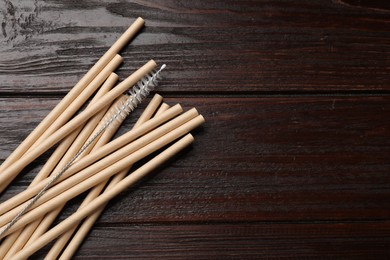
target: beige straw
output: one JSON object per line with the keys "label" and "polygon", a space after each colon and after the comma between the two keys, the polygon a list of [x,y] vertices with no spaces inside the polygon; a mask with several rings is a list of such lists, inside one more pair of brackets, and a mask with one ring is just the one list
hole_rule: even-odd
{"label": "beige straw", "polygon": [[[90,188],[97,185],[103,181],[109,178],[113,175],[125,169],[131,165],[161,148],[200,125],[204,122],[204,118],[200,115],[181,126],[171,131],[158,139],[143,147],[133,152],[127,156],[92,176],[85,179],[81,182],[64,191],[59,187],[61,183],[46,192],[33,206],[31,210],[25,214],[11,227],[0,237],[7,235],[21,228],[42,216],[46,213],[56,208],[59,204],[69,200],[80,194]],[[85,175],[89,175],[88,168],[84,172]],[[3,218],[1,225],[5,224]],[[111,162],[104,162],[107,164],[111,164]],[[92,166],[99,164],[99,162]],[[70,177],[67,181],[71,179]],[[2,229],[6,226],[3,226]]]}
{"label": "beige straw", "polygon": [[[151,143],[158,141],[158,138],[162,139],[164,135],[171,132],[185,131],[192,128],[193,124],[190,124],[188,129],[188,121],[199,115],[195,108],[194,108],[165,124],[136,140],[128,144],[117,151],[104,158],[65,180],[57,184],[54,189],[52,188],[46,191],[44,195],[31,206],[30,210],[36,207],[72,187],[73,187],[93,175],[119,161]],[[1,226],[12,220],[25,206],[29,202],[26,202],[16,207],[4,214],[0,218],[0,226]],[[172,133],[170,133],[171,137]]]}
{"label": "beige straw", "polygon": [[66,123],[82,106],[95,92],[102,84],[119,66],[123,62],[123,58],[117,54],[112,60],[96,77],[72,103],[67,108],[57,119],[45,132],[35,143],[30,149],[35,149],[41,142],[47,138]]}
{"label": "beige straw", "polygon": [[[100,129],[102,124],[97,121],[94,122],[95,129],[91,128],[87,128],[87,126],[83,129],[83,133],[80,134],[78,140],[75,141],[76,145],[73,145],[60,163],[53,172],[55,173],[61,170],[72,157],[78,152],[81,147],[85,145],[86,141],[96,134]],[[43,219],[38,220],[36,222],[40,221],[39,226],[37,226],[35,230],[28,235],[27,240],[26,246],[29,242],[33,241],[46,231],[61,211],[65,204],[63,204],[53,211],[46,214]],[[103,138],[106,139],[106,136],[110,136],[110,139],[113,136],[121,124],[124,118],[118,118],[118,122],[117,122],[106,129],[102,135],[97,141],[99,141]],[[117,108],[127,100],[126,96],[122,96],[115,101],[109,109],[105,115],[103,121],[107,117],[112,115]],[[88,146],[93,149],[98,147],[99,142],[95,142]],[[78,159],[80,159],[88,153],[88,152],[80,155]],[[99,119],[103,119],[102,115]],[[17,251],[13,252],[16,253]],[[89,134],[89,136],[86,135]]]}
{"label": "beige straw", "polygon": [[32,151],[27,153],[19,160],[4,170],[0,175],[0,183],[6,181],[10,178],[14,178],[21,170],[38,157],[49,149],[55,144],[68,135],[79,126],[101,110],[124,92],[135,84],[155,67],[156,63],[152,60],[146,64],[135,72],[130,76],[119,84],[94,104],[87,108],[41,143]]}
{"label": "beige straw", "polygon": [[[35,177],[30,186],[31,187],[45,178],[51,173],[63,156],[67,151],[69,147],[76,138],[81,131],[84,126],[81,126],[65,139],[60,144],[49,159],[45,164],[40,171]],[[6,253],[8,258],[8,256],[13,254],[22,247],[29,237],[26,238],[28,231],[19,232],[14,233],[8,237],[1,243],[0,250],[0,259],[4,258]],[[95,102],[110,90],[114,85],[118,79],[118,77],[114,72],[111,75],[102,86],[90,103],[89,106]],[[26,229],[32,230],[34,223]],[[99,116],[99,114],[94,117],[92,121],[97,119],[94,118]],[[104,115],[100,115],[100,118],[97,118],[98,121]],[[19,237],[21,232],[23,237]],[[88,124],[92,124],[89,121]]]}
{"label": "beige straw", "polygon": [[[151,110],[153,110],[156,105],[162,101],[162,97],[158,94],[155,94],[154,96],[145,109],[141,116],[146,113],[148,113],[149,114]],[[102,147],[108,143],[111,139],[113,137],[107,134],[106,134],[101,137],[96,145],[96,147]],[[104,120],[100,123],[104,124]],[[139,118],[136,123],[140,120]],[[94,153],[96,150],[95,148]]]}
{"label": "beige straw", "polygon": [[178,153],[193,142],[193,138],[191,134],[188,134],[165,150],[128,176],[119,183],[114,188],[109,191],[104,193],[90,203],[85,207],[75,213],[54,227],[39,238],[32,244],[28,246],[15,255],[15,259],[26,259],[47,244],[57,237],[71,228],[76,224],[102,206],[129,187],[133,185],[155,169]]}
{"label": "beige straw", "polygon": [[160,95],[156,94],[155,95],[152,100],[141,115],[137,121],[134,125],[133,128],[136,128],[144,123],[150,119],[157,110],[161,103],[163,98]]}
{"label": "beige straw", "polygon": [[[142,18],[138,18],[126,31],[95,64],[86,74],[69,92],[45,118],[41,122],[19,146],[14,151],[3,163],[0,167],[0,173],[24,155],[24,154],[46,130],[56,119],[73,101],[83,90],[102,70],[114,57],[135,35],[144,25],[144,21]],[[1,186],[0,192],[4,190],[5,186]]]}
{"label": "beige straw", "polygon": [[[47,230],[60,212],[63,207],[59,207],[59,208],[53,211],[46,215],[44,219],[38,228],[30,238],[26,245],[30,244],[34,241]],[[150,102],[143,113],[142,113],[141,117],[138,121],[142,118],[144,120],[148,120],[162,101],[162,97],[160,95],[156,94]],[[93,148],[92,151],[106,144],[112,137],[116,132],[119,127],[121,122],[120,122],[107,129],[99,140]],[[126,118],[123,117],[117,118],[122,121]],[[150,114],[149,118],[144,114],[148,115]],[[127,99],[124,95],[123,98]],[[121,105],[117,105],[118,108]],[[114,112],[110,112],[113,114]]]}
{"label": "beige straw", "polygon": [[[71,259],[74,254],[81,244],[89,232],[92,227],[99,217],[103,212],[105,207],[106,207],[107,203],[106,203],[90,216],[85,219],[82,224],[78,229],[76,233],[65,249],[61,255],[60,260],[67,259]],[[130,169],[125,169],[127,170],[121,172],[113,177],[109,184],[105,190],[105,192],[110,190],[114,188],[116,184],[126,177],[127,173]],[[61,236],[56,242],[45,258],[46,259],[55,259],[50,257],[53,249],[53,256],[56,249],[60,253],[63,246],[57,249],[61,244]],[[163,103],[158,111],[157,111],[155,117],[162,113],[169,108],[169,105]]]}
{"label": "beige straw", "polygon": [[[64,133],[67,126],[71,131],[70,127],[74,126],[75,127],[79,126],[79,122],[83,123],[82,120],[87,119],[87,117],[93,116],[95,113],[101,109],[98,105],[106,105],[102,102],[108,102],[109,98],[114,98],[118,95],[121,95],[118,91],[125,87],[125,85],[130,83],[133,81],[138,81],[141,77],[140,72],[141,74],[144,69],[143,74],[147,75],[155,65],[154,61],[151,61],[134,73],[123,82],[113,89],[97,102],[90,107],[88,107],[72,121],[71,121],[46,140],[46,144],[44,144],[40,144],[42,149],[46,149],[50,147],[50,146],[44,147],[47,143],[52,145],[56,142],[53,141],[58,137],[57,142],[64,137],[59,136],[62,130]],[[70,167],[77,158],[91,142],[101,134],[122,112],[122,108],[106,123],[105,123],[103,128],[90,140],[88,142],[66,165],[60,172],[56,174],[48,184],[37,194],[35,198],[28,203],[14,218],[7,226],[0,231],[0,235],[4,234],[39,198],[39,197],[43,195],[49,187],[54,182],[62,175],[64,171]],[[28,153],[20,160],[24,159],[37,150]],[[137,95],[132,89],[132,95]],[[145,79],[143,76],[142,78],[143,82]],[[43,151],[38,152],[34,154],[38,154]],[[92,108],[96,108],[95,112]],[[18,162],[13,165],[14,166],[18,164]],[[6,171],[11,169],[9,167]],[[128,100],[134,100],[132,98]],[[159,71],[163,70],[161,68]],[[90,112],[90,115],[87,113]],[[72,122],[74,123],[72,126]],[[4,177],[5,175],[1,176]]]}
{"label": "beige straw", "polygon": [[[83,142],[80,140],[84,140],[89,137],[91,130],[92,132],[103,117],[109,108],[111,104],[108,104],[85,124],[83,124],[78,128],[82,130],[77,137],[77,142],[72,144],[71,148],[66,153],[61,162],[56,166],[54,170],[50,171],[55,173],[59,172],[72,158],[82,146]],[[97,94],[91,102],[87,107],[89,107],[95,103],[106,94],[110,91],[119,79],[118,75],[112,72],[111,74],[101,88]],[[41,175],[41,171],[36,177],[37,181],[34,180],[33,185],[34,185],[46,178],[48,174]]]}
{"label": "beige straw", "polygon": [[[30,185],[33,186],[49,176],[50,172],[56,173],[65,166],[68,161],[76,154],[90,134],[102,118],[109,107],[106,107],[92,118],[86,124],[79,127],[75,132],[78,134],[71,146],[65,150],[61,149],[61,153],[54,152],[55,157],[52,156],[41,170],[36,176]],[[4,244],[9,245],[13,239],[12,246],[4,258],[5,259],[10,257],[22,248],[31,236],[42,220],[38,220],[25,227],[22,232],[16,232],[8,237],[4,242],[0,248],[2,248]],[[90,103],[89,107],[100,98],[104,96],[115,84],[119,78],[114,72],[110,76],[102,86]],[[71,135],[73,137],[73,133],[64,140],[65,142]],[[0,258],[2,258],[3,254],[1,254]],[[59,148],[61,148],[60,144]]]}
{"label": "beige straw", "polygon": [[[96,151],[88,155],[76,162],[61,176],[56,183],[58,183],[64,180],[92,164],[98,160],[119,149],[139,137],[154,129],[156,127],[171,119],[183,111],[180,105],[177,104],[159,116],[150,120],[139,127],[126,133],[107,144]],[[16,208],[20,211],[23,206],[19,206],[21,204],[34,196],[51,180],[47,179],[38,184],[14,196],[1,204],[0,205],[0,214],[4,214],[1,217],[6,213],[12,209]]]}
{"label": "beige straw", "polygon": [[[78,241],[82,241],[88,232],[103,211],[105,207],[105,205],[96,212],[85,220],[77,231],[70,243],[77,243]],[[49,252],[44,259],[56,259],[72,236],[77,227],[77,225],[59,237]],[[152,102],[148,106],[138,120],[134,126],[135,128],[149,120],[155,112],[158,106],[162,102],[162,97],[160,96],[159,102],[155,106],[151,106]],[[90,203],[94,199],[99,196],[101,192],[108,182],[106,181],[93,188],[89,193],[80,206],[79,209]],[[108,187],[111,187],[118,182],[114,180],[120,180],[124,178],[127,174],[130,168],[128,168],[115,175],[111,181]],[[80,246],[78,244],[73,246],[68,246],[64,252],[61,257],[62,258],[66,255],[70,255],[69,258],[73,255],[75,250]],[[163,103],[154,116],[158,116],[169,108],[168,104]]]}
{"label": "beige straw", "polygon": [[[39,143],[48,138],[53,132],[53,130],[57,130],[61,126],[75,114],[75,113],[95,91],[108,76],[121,64],[123,60],[121,56],[115,55],[113,59],[109,63],[83,91],[63,112],[55,121],[28,150],[25,154],[27,154],[35,149]],[[0,192],[2,192],[12,181],[17,175],[21,171],[18,171],[8,178],[3,178],[0,186]],[[0,171],[0,177],[4,174]],[[16,159],[13,163],[19,162]]]}
{"label": "beige straw", "polygon": [[159,108],[154,116],[155,117],[159,116],[161,114],[167,110],[168,110],[170,106],[168,104],[164,103],[162,104],[161,104],[160,108]]}

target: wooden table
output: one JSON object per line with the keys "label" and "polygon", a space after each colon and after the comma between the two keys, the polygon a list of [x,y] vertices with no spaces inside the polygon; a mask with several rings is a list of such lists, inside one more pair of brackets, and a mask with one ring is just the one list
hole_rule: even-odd
{"label": "wooden table", "polygon": [[[390,3],[384,0],[259,1],[42,1],[5,0],[0,5],[1,32],[0,37],[0,157],[2,161],[14,149],[138,16],[146,19],[146,27],[122,53],[125,62],[118,72],[122,79],[151,58],[168,66],[158,91],[169,104],[181,103],[186,109],[196,106],[208,122],[194,133],[196,140],[193,146],[138,185],[128,190],[112,202],[76,255],[76,259],[212,259],[311,258],[388,259],[390,254]],[[44,155],[25,170],[2,197],[1,202],[25,188],[48,156]],[[140,110],[122,126],[122,133],[130,128]],[[76,207],[78,200],[68,207],[61,219],[69,215]],[[33,257],[41,259],[50,248],[46,247]]]}

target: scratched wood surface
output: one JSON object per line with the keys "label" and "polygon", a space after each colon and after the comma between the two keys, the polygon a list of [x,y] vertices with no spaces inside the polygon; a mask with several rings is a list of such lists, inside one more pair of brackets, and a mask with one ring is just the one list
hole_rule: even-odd
{"label": "scratched wood surface", "polygon": [[[148,25],[122,53],[125,61],[117,72],[122,78],[151,58],[169,66],[158,90],[170,104],[180,103],[187,109],[196,106],[208,122],[194,133],[196,140],[193,146],[113,201],[76,255],[75,259],[206,259],[313,258],[386,259],[390,257],[390,75],[390,4],[386,1],[351,0],[305,1],[112,1],[27,1],[5,0],[0,3],[0,161],[4,159],[42,119],[104,52],[137,16],[142,16]],[[25,188],[50,154],[45,154],[24,171],[0,199],[4,200]],[[126,131],[141,112],[143,105],[124,125],[120,132]],[[74,200],[59,219],[67,217],[78,204]],[[48,252],[46,247],[32,257],[40,260]]]}

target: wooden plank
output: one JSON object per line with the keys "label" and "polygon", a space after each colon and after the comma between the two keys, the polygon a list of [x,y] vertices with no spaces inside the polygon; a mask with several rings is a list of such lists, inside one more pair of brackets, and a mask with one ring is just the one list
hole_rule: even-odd
{"label": "wooden plank", "polygon": [[[94,228],[76,255],[75,259],[387,259],[390,255],[389,249],[390,243],[390,224],[386,222],[370,223],[358,222],[356,223],[327,223],[305,224],[295,223],[223,224],[212,225],[208,224],[190,225],[154,225],[150,226],[126,224],[119,226],[99,226]],[[45,255],[47,248],[36,254],[34,259],[42,259]]]}
{"label": "wooden plank", "polygon": [[[214,221],[293,221],[390,219],[390,191],[389,159],[390,151],[390,122],[383,119],[390,116],[390,97],[363,97],[359,96],[319,97],[308,96],[304,97],[227,98],[188,98],[178,97],[165,99],[170,103],[179,102],[186,108],[197,107],[207,120],[205,126],[195,132],[196,141],[192,147],[151,177],[124,193],[112,203],[100,221],[107,223]],[[0,154],[2,159],[16,146],[57,100],[51,99],[32,99],[27,102],[23,99],[0,99],[0,140],[1,146]],[[18,180],[5,198],[24,188],[32,177],[31,173]],[[135,115],[120,131],[125,131],[136,118]],[[42,164],[44,158],[35,165]]]}
{"label": "wooden plank", "polygon": [[100,1],[65,2],[61,1],[24,1],[10,0],[1,5],[2,30],[0,34],[0,93],[67,92],[138,15],[146,19],[147,27],[123,53],[125,64],[118,72],[123,78],[153,57],[159,64],[166,63],[168,67],[163,86],[164,92],[232,92],[327,91],[389,90],[389,64],[390,42],[388,20],[389,5],[368,1],[245,1],[188,1],[184,3],[173,1],[124,2]]}

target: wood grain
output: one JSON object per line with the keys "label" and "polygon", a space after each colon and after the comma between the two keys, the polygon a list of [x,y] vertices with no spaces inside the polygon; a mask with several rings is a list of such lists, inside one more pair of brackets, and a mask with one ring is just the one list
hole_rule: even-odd
{"label": "wood grain", "polygon": [[[126,63],[117,71],[122,79],[153,57],[159,64],[168,64],[157,92],[171,105],[179,102],[188,109],[194,106],[206,117],[206,125],[194,132],[195,144],[139,184],[123,193],[111,203],[77,254],[76,259],[345,259],[388,259],[390,242],[390,120],[390,6],[387,0],[308,0],[188,1],[158,0],[114,1],[5,0],[0,3],[0,162],[14,149],[139,15],[146,19],[146,27],[122,53]],[[0,199],[5,200],[25,188],[48,157],[48,152],[27,168]],[[69,203],[57,222],[71,214],[83,198],[78,198]],[[130,128],[142,111],[138,108],[121,129],[121,133]],[[41,259],[49,251],[47,246],[31,259]]]}
{"label": "wood grain", "polygon": [[[347,259],[383,259],[390,256],[389,250],[390,242],[390,226],[388,222],[371,223],[359,222],[342,224],[338,223],[296,224],[277,223],[235,224],[159,225],[155,226],[131,224],[108,226],[99,226],[93,229],[89,237],[82,246],[75,259],[208,259],[212,258],[217,259]],[[38,259],[44,257],[43,253],[38,253],[34,256]]]}
{"label": "wood grain", "polygon": [[[288,220],[292,221],[311,220],[349,220],[388,219],[390,215],[390,182],[389,169],[390,139],[389,122],[384,122],[381,118],[390,116],[390,99],[386,97],[338,97],[209,98],[167,98],[167,103],[180,102],[186,109],[195,106],[207,118],[207,124],[196,133],[196,144],[174,163],[137,187],[122,195],[101,218],[104,223],[191,221],[255,221]],[[22,122],[11,118],[17,114],[7,112],[7,119],[16,123],[0,130],[1,142],[12,139],[11,134],[22,136],[30,131],[21,127]],[[39,99],[34,107],[30,101],[30,111],[35,108],[44,115]],[[22,106],[24,99],[9,99],[14,106]],[[129,121],[121,130],[130,129]],[[47,107],[53,106],[45,99]],[[41,119],[32,117],[33,122]],[[11,128],[20,133],[12,133]],[[28,174],[27,181],[33,176]],[[2,156],[8,152],[1,151]],[[20,185],[26,185],[23,180]]]}
{"label": "wood grain", "polygon": [[[35,0],[35,2],[15,1],[6,1],[0,14],[3,31],[0,48],[0,93],[65,93],[92,65],[137,16],[143,16],[146,21],[146,28],[124,52],[125,64],[119,72],[124,77],[151,58],[168,65],[169,73],[165,76],[163,92],[226,92],[239,91],[262,92],[299,91],[380,91],[389,91],[389,78],[390,28],[388,22],[390,8],[384,4],[365,7],[370,1],[247,1],[239,3],[235,1],[188,1],[181,3],[174,1],[49,1]],[[359,6],[357,2],[367,3]]]}

